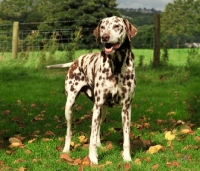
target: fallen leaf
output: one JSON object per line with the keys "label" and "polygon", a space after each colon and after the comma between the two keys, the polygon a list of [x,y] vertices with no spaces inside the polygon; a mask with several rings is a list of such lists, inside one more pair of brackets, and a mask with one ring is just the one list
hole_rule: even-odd
{"label": "fallen leaf", "polygon": [[169,131],[165,133],[165,139],[169,140],[167,141],[173,141],[171,140],[175,139],[175,135],[171,133],[173,132]]}
{"label": "fallen leaf", "polygon": [[71,141],[70,144],[70,146],[74,147],[75,146],[75,142]]}
{"label": "fallen leaf", "polygon": [[139,165],[141,165],[141,160],[138,158],[134,160],[134,164]]}
{"label": "fallen leaf", "polygon": [[6,110],[2,112],[2,115],[9,115],[10,114],[10,110]]}
{"label": "fallen leaf", "polygon": [[56,146],[56,150],[60,152],[62,152],[63,146],[59,145],[60,146]]}
{"label": "fallen leaf", "polygon": [[33,103],[31,105],[32,108],[37,106],[37,104]]}
{"label": "fallen leaf", "polygon": [[152,154],[159,152],[160,150],[164,150],[164,147],[161,145],[154,145],[156,146],[151,146],[147,151],[147,153]]}
{"label": "fallen leaf", "polygon": [[164,123],[164,121],[160,119],[158,119],[155,121],[157,125],[160,125]]}
{"label": "fallen leaf", "polygon": [[148,123],[143,123],[142,127],[143,125],[143,128],[147,128],[147,130],[150,126],[150,124]]}
{"label": "fallen leaf", "polygon": [[22,167],[21,167],[16,170],[18,171],[24,171],[29,169]]}
{"label": "fallen leaf", "polygon": [[46,131],[44,135],[47,136],[55,136],[55,134],[51,131]]}
{"label": "fallen leaf", "polygon": [[8,139],[10,140],[8,141],[12,144],[9,145],[9,148],[12,148],[21,146],[22,144],[21,140],[17,139],[19,138],[12,137]]}
{"label": "fallen leaf", "polygon": [[200,136],[195,136],[195,138],[194,139],[198,142],[200,142]]}
{"label": "fallen leaf", "polygon": [[82,164],[82,165],[89,166],[90,165],[90,161],[89,156],[87,156],[83,159]]}
{"label": "fallen leaf", "polygon": [[100,169],[101,171],[102,168],[112,164],[112,162],[108,161],[107,160],[105,164],[95,165],[97,164],[93,165],[94,164],[90,165],[91,168]]}
{"label": "fallen leaf", "polygon": [[70,162],[68,163],[73,163],[74,161],[75,160],[71,159],[70,155],[67,153],[62,153],[60,156],[60,158],[64,160],[65,161]]}
{"label": "fallen leaf", "polygon": [[74,147],[74,149],[76,149],[81,146],[80,142],[79,144],[75,144]]}
{"label": "fallen leaf", "polygon": [[81,158],[76,158],[78,159],[75,159],[73,164],[76,165],[81,165],[82,161]]}
{"label": "fallen leaf", "polygon": [[159,165],[160,164],[156,164],[152,166],[152,170],[155,171],[158,169]]}
{"label": "fallen leaf", "polygon": [[176,161],[171,161],[173,162],[168,162],[166,163],[168,167],[175,166],[176,167],[180,167],[180,163]]}
{"label": "fallen leaf", "polygon": [[124,169],[125,171],[129,171],[131,169],[131,165],[129,163],[125,163],[124,165]]}
{"label": "fallen leaf", "polygon": [[52,139],[48,138],[42,138],[42,141],[47,142],[52,141]]}
{"label": "fallen leaf", "polygon": [[107,150],[111,150],[113,147],[113,146],[112,142],[108,141],[110,142],[107,142],[106,148]]}
{"label": "fallen leaf", "polygon": [[176,112],[172,111],[170,112],[169,113],[168,111],[167,116],[176,114]]}
{"label": "fallen leaf", "polygon": [[79,139],[80,143],[84,144],[85,143],[89,140],[84,136],[80,136]]}
{"label": "fallen leaf", "polygon": [[25,160],[20,158],[18,159],[17,159],[13,162],[16,163],[21,163],[25,162]]}
{"label": "fallen leaf", "polygon": [[10,139],[9,137],[9,141],[12,145],[12,143],[17,143],[22,144],[21,140],[17,138],[13,137],[11,137]]}
{"label": "fallen leaf", "polygon": [[31,154],[33,152],[30,150],[25,150],[26,155],[27,154]]}
{"label": "fallen leaf", "polygon": [[28,143],[32,143],[37,139],[35,138],[34,138],[30,140],[29,139]]}
{"label": "fallen leaf", "polygon": [[34,163],[41,162],[43,160],[39,158],[37,159],[32,159],[33,164]]}
{"label": "fallen leaf", "polygon": [[179,129],[180,129],[179,134],[183,135],[184,134],[193,134],[194,133],[191,128],[192,127],[187,126],[189,125],[184,124],[182,125],[181,125]]}

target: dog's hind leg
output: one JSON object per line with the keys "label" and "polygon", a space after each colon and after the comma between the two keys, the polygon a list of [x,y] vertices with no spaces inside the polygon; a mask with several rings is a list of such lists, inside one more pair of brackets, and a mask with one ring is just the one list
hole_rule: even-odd
{"label": "dog's hind leg", "polygon": [[71,128],[72,122],[72,107],[75,101],[75,97],[73,97],[74,95],[73,93],[72,97],[70,97],[70,95],[67,96],[71,98],[68,98],[67,99],[67,100],[65,108],[65,115],[67,123],[67,128],[65,140],[65,145],[63,151],[64,152],[69,152],[70,150],[70,145],[72,134]]}
{"label": "dog's hind leg", "polygon": [[65,140],[65,145],[63,151],[64,152],[69,152],[70,150],[70,144],[72,136],[71,125],[72,127],[72,109],[73,105],[75,102],[76,98],[80,91],[83,86],[85,86],[85,82],[83,81],[77,81],[77,80],[73,82],[72,81],[71,79],[67,79],[65,83],[65,87],[67,95],[67,100],[65,108],[65,115],[67,122],[67,128]]}
{"label": "dog's hind leg", "polygon": [[101,145],[100,132],[100,128],[101,124],[104,120],[106,116],[107,107],[103,105],[101,108],[100,113],[101,111],[100,117],[101,115],[101,118],[97,133],[97,147],[100,147]]}

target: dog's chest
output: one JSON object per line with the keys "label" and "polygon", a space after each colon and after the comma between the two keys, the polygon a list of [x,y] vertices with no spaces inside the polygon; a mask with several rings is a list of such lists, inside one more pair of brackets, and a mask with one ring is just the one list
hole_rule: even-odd
{"label": "dog's chest", "polygon": [[[96,97],[100,96],[104,103],[110,106],[121,103],[122,99],[126,99],[132,95],[134,87],[134,71],[133,66],[128,66],[124,64],[121,66],[120,71],[119,73],[115,73],[116,68],[112,67],[109,62],[104,64],[105,65],[100,66],[99,71],[96,75],[95,79],[94,90],[95,97]],[[116,69],[119,70],[119,68]]]}

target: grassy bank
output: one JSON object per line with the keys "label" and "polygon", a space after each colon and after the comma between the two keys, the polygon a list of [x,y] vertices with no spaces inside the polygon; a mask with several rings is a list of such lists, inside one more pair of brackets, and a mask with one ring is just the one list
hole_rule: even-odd
{"label": "grassy bank", "polygon": [[[64,113],[64,107],[66,98],[64,92],[64,82],[67,70],[46,70],[40,67],[36,67],[38,64],[38,57],[37,53],[30,55],[28,59],[13,61],[8,53],[0,60],[0,114],[1,118],[0,123],[0,170],[27,170],[36,171],[48,170],[52,171],[59,170],[123,170],[200,170],[199,158],[200,132],[200,109],[200,104],[199,81],[200,77],[199,66],[199,58],[192,58],[186,68],[188,54],[186,50],[169,50],[169,63],[175,65],[169,65],[161,68],[153,69],[149,64],[153,54],[151,50],[139,50],[135,49],[136,62],[136,66],[138,66],[138,57],[143,54],[145,67],[136,67],[137,81],[137,85],[135,97],[132,106],[131,145],[132,163],[124,163],[120,153],[122,150],[121,107],[110,108],[106,119],[102,126],[101,132],[103,147],[98,149],[99,157],[99,166],[89,166],[87,162],[88,148],[88,140],[90,135],[91,115],[92,104],[84,95],[80,95],[74,108],[72,151],[68,157],[60,155],[63,147],[66,128]],[[9,141],[11,137],[15,137],[20,142],[15,146]],[[76,51],[76,57],[83,53],[88,51]],[[61,52],[57,52],[56,56],[59,62]],[[80,136],[85,137],[84,142],[80,140]]]}

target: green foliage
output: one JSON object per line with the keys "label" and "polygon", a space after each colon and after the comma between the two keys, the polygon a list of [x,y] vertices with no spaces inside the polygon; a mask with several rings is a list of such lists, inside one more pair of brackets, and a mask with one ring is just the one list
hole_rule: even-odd
{"label": "green foliage", "polygon": [[195,77],[200,77],[200,72],[199,68],[200,64],[199,59],[200,58],[199,49],[192,48],[188,50],[188,53],[187,66],[192,74],[193,75],[197,76]]}
{"label": "green foliage", "polygon": [[10,21],[5,21],[1,20],[1,17],[0,19],[0,49],[3,51],[11,51],[12,47],[12,22]]}
{"label": "green foliage", "polygon": [[184,36],[191,35],[195,36],[199,35],[200,22],[200,0],[174,0],[174,2],[173,3],[169,3],[166,7],[164,13],[162,13],[161,22],[161,32],[162,32],[168,36],[176,36],[177,47],[179,47],[182,40],[181,38],[184,34]]}
{"label": "green foliage", "polygon": [[[115,0],[107,1],[108,0],[98,1],[95,0],[91,1],[85,0],[74,2],[76,1],[67,1],[63,0],[56,3],[55,2],[55,1],[49,3],[48,5],[51,6],[50,10],[48,14],[44,16],[44,19],[45,23],[41,23],[38,27],[39,30],[53,30],[57,31],[59,27],[63,29],[58,31],[60,31],[62,31],[63,36],[66,40],[70,39],[71,34],[71,30],[75,30],[78,27],[82,27],[82,36],[83,34],[82,41],[84,46],[85,44],[87,48],[91,48],[96,46],[94,36],[91,33],[95,28],[100,20],[100,19],[104,18],[108,16],[116,15],[120,15],[116,8],[116,5]],[[62,5],[59,4],[63,1]],[[94,41],[91,42],[92,38]],[[57,22],[52,22],[54,21],[59,21]],[[63,21],[68,21],[66,22]]]}
{"label": "green foliage", "polygon": [[168,42],[164,43],[163,50],[163,52],[161,60],[161,64],[165,66],[167,65],[169,60],[168,48],[167,45],[168,47],[167,43]]}
{"label": "green foliage", "polygon": [[144,65],[144,58],[146,58],[142,55],[140,55],[139,58],[139,62],[138,67],[143,67]]}
{"label": "green foliage", "polygon": [[155,13],[149,14],[151,13],[145,13],[132,11],[128,11],[125,9],[119,9],[119,11],[123,16],[127,17],[128,20],[136,26],[138,27],[141,26],[152,25],[153,23],[153,14]]}
{"label": "green foliage", "polygon": [[[151,25],[146,25],[142,26],[136,27],[138,30],[138,31],[137,35],[133,38],[132,43],[133,47],[138,48],[153,48],[153,26]],[[133,24],[134,26],[134,23]]]}

